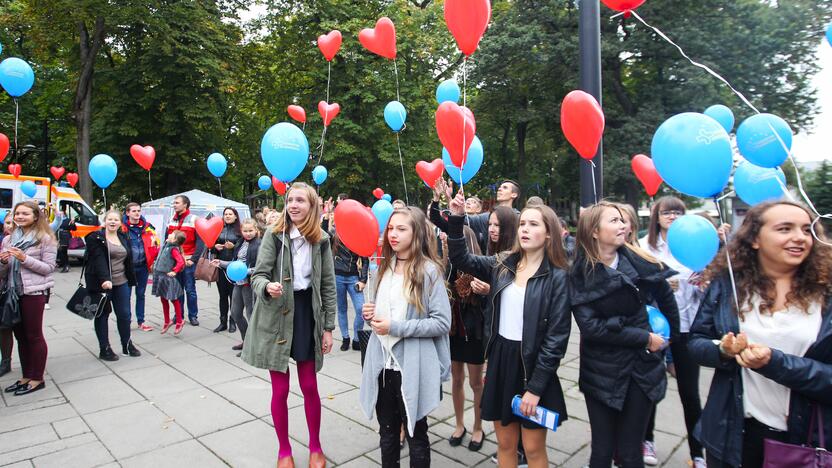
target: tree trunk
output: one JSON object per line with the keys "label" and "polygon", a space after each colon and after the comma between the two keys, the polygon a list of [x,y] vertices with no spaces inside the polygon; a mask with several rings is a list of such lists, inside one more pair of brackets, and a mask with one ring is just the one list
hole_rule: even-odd
{"label": "tree trunk", "polygon": [[526,163],[525,142],[527,134],[528,122],[522,121],[517,123],[516,130],[516,135],[518,152],[517,163],[517,182],[523,187],[526,177]]}
{"label": "tree trunk", "polygon": [[88,171],[90,155],[90,129],[92,109],[92,96],[94,67],[97,55],[104,41],[104,17],[97,17],[92,37],[90,38],[86,25],[83,21],[79,23],[80,55],[80,71],[73,106],[73,111],[76,127],[76,152],[77,170],[80,177],[80,194],[88,203],[93,204],[93,187]]}

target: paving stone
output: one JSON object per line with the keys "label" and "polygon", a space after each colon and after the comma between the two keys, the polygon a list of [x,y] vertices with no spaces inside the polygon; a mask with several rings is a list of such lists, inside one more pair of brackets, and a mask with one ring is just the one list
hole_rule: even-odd
{"label": "paving stone", "polygon": [[69,382],[88,379],[111,374],[111,371],[97,359],[90,356],[72,355],[70,356],[63,356],[49,359],[47,363],[47,372],[54,382],[61,384]]}
{"label": "paving stone", "polygon": [[196,395],[191,392],[166,396],[156,401],[156,406],[179,424],[192,435],[197,437],[246,422],[256,418],[211,391],[203,391]]}
{"label": "paving stone", "polygon": [[[376,432],[365,427],[350,423],[348,419],[324,407],[322,411],[322,421],[326,421],[326,424],[322,424],[320,438],[324,452],[328,459],[336,463],[346,462],[360,455],[378,447],[378,436]],[[308,445],[308,432],[306,428],[306,418],[302,406],[289,411],[289,429],[292,436],[305,445]],[[342,443],[349,440],[348,444]]]}
{"label": "paving stone", "polygon": [[202,387],[198,383],[172,367],[165,365],[127,371],[121,374],[125,381],[133,387],[145,397],[152,399],[158,398],[166,395],[187,392]]}
{"label": "paving stone", "polygon": [[99,412],[86,416],[87,423],[117,459],[125,458],[188,439],[191,437],[174,421],[154,406],[144,401]]}
{"label": "paving stone", "polygon": [[[271,415],[271,384],[255,377],[248,377],[242,379],[218,385],[212,387],[212,390],[243,409],[248,412],[259,418]],[[290,409],[304,404],[302,398],[290,393],[288,399],[288,406]]]}
{"label": "paving stone", "polygon": [[87,444],[69,448],[35,458],[32,461],[36,468],[49,468],[53,467],[57,468],[72,467],[96,467],[105,464],[114,460],[112,456],[106,448],[99,442],[95,441]]}
{"label": "paving stone", "polygon": [[8,452],[12,452],[30,446],[37,445],[52,441],[57,440],[58,436],[49,423],[0,434],[0,454]]}
{"label": "paving stone", "polygon": [[58,338],[47,338],[48,353],[47,372],[49,369],[49,361],[50,357],[63,357],[79,355],[85,355],[89,354],[89,350],[82,345],[73,337],[68,337],[62,332]]}
{"label": "paving stone", "polygon": [[95,434],[90,433],[86,433],[66,439],[62,439],[36,445],[31,445],[12,452],[3,453],[1,458],[3,462],[13,463],[34,458],[68,448],[86,444],[97,441]]}
{"label": "paving stone", "polygon": [[196,440],[188,440],[119,461],[123,468],[143,468],[147,467],[160,468],[177,468],[188,467],[211,468],[228,467],[223,461]]}
{"label": "paving stone", "polygon": [[213,356],[203,356],[181,361],[176,363],[176,368],[201,384],[207,386],[212,386],[221,383],[247,377],[248,373],[220,359]]}
{"label": "paving stone", "polygon": [[359,403],[359,389],[353,389],[353,390],[333,396],[329,398],[326,397],[322,398],[322,405],[327,408],[350,420],[351,422],[364,426],[373,431],[378,430],[378,424],[375,418],[375,414],[373,420],[369,420],[364,413]]}
{"label": "paving stone", "polygon": [[[321,373],[317,373],[317,379],[318,391],[321,398],[325,398],[330,395],[335,395],[346,392],[355,388],[355,386],[351,385],[329,377]],[[296,365],[292,363],[289,365],[290,373],[290,391],[298,396],[302,396],[302,392],[299,386]]]}
{"label": "paving stone", "polygon": [[[30,405],[34,403],[61,399],[64,397],[54,382],[48,375],[45,379],[45,388],[41,390],[26,395],[16,396],[12,394],[3,393],[7,406],[11,407],[18,406]],[[13,383],[20,375],[16,375],[9,384]]]}
{"label": "paving stone", "polygon": [[57,421],[52,424],[54,429],[60,438],[64,439],[91,431],[81,417],[75,417],[67,419],[61,421]]}
{"label": "paving stone", "polygon": [[72,382],[62,385],[61,389],[76,410],[81,414],[86,414],[143,400],[142,396],[135,391],[120,378],[114,375],[107,375],[82,381]]}
{"label": "paving stone", "polygon": [[[199,441],[226,463],[236,468],[259,468],[275,465],[277,460],[278,446],[274,429],[262,421],[256,420],[199,438]],[[295,458],[296,466],[303,466],[297,456],[304,450],[295,450]]]}
{"label": "paving stone", "polygon": [[29,408],[24,406],[7,409],[0,409],[0,418],[3,422],[0,425],[0,433],[16,430],[23,428],[66,419],[77,415],[76,411],[68,404],[58,404],[60,405],[49,406],[41,408]]}
{"label": "paving stone", "polygon": [[[200,356],[204,356],[208,354],[203,350],[195,346],[189,344],[181,339],[174,338],[169,332],[165,335],[165,339],[151,342],[142,345],[143,350],[152,357],[155,357],[167,363],[175,363],[179,361],[190,359]],[[186,325],[186,331],[190,326]]]}
{"label": "paving stone", "polygon": [[23,461],[22,461],[6,465],[6,464],[2,465],[3,468],[30,468],[33,466],[30,460],[25,460]]}

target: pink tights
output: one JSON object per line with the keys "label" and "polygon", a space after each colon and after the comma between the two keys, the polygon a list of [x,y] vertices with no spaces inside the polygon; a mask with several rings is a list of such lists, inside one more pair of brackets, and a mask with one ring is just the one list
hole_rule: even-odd
{"label": "pink tights", "polygon": [[[318,391],[314,360],[297,362],[297,368],[300,387],[304,397],[304,406],[309,434],[309,447],[310,453],[317,452],[322,452],[320,441],[321,411],[321,403]],[[288,426],[288,407],[287,402],[289,391],[289,369],[285,372],[269,371],[272,385],[272,393],[271,410],[273,421],[279,444],[278,459],[293,455],[289,439]]]}

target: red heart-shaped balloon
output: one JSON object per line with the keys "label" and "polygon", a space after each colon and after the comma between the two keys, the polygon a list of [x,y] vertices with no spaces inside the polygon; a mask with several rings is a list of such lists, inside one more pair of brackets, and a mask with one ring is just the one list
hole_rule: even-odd
{"label": "red heart-shaped balloon", "polygon": [[195,228],[197,233],[206,245],[210,247],[214,246],[221,233],[224,226],[224,222],[222,217],[215,216],[209,219],[202,218],[198,218],[195,223]]}
{"label": "red heart-shaped balloon", "polygon": [[79,181],[79,177],[77,173],[73,173],[71,172],[66,174],[66,178],[70,185],[70,186],[74,188],[78,182]]}
{"label": "red heart-shaped balloon", "polygon": [[663,181],[656,169],[652,159],[642,154],[638,154],[632,159],[631,164],[632,169],[638,179],[644,187],[647,194],[652,197],[656,194]]}
{"label": "red heart-shaped balloon", "polygon": [[355,200],[345,199],[338,203],[334,212],[334,220],[339,240],[352,252],[363,257],[372,257],[376,250],[379,236],[379,225],[371,210]]}
{"label": "red heart-shaped balloon", "polygon": [[65,172],[65,168],[52,166],[51,168],[50,166],[50,172],[56,181],[61,179]]}
{"label": "red heart-shaped balloon", "polygon": [[439,105],[435,115],[437,133],[444,148],[448,151],[453,164],[458,167],[463,167],[467,158],[467,154],[476,132],[476,126],[473,113],[451,101],[446,101]]}
{"label": "red heart-shaped balloon", "polygon": [[396,33],[394,24],[388,17],[382,17],[377,22],[375,28],[366,28],[361,30],[359,34],[359,42],[369,51],[386,58],[391,59],[395,59],[397,54],[396,41]]}
{"label": "red heart-shaped balloon", "polygon": [[16,178],[20,176],[22,169],[21,165],[19,164],[10,164],[8,167],[9,172]]}
{"label": "red heart-shaped balloon", "polygon": [[603,3],[613,10],[625,12],[633,10],[637,8],[643,4],[647,0],[602,0]]}
{"label": "red heart-shaped balloon", "polygon": [[306,123],[306,113],[304,108],[300,106],[296,105],[289,105],[287,108],[287,112],[291,118],[301,123]]}
{"label": "red heart-shaped balloon", "polygon": [[340,110],[340,105],[336,103],[329,104],[324,101],[320,101],[318,105],[318,110],[323,120],[324,125],[328,127],[334,118],[339,114]]}
{"label": "red heart-shaped balloon", "polygon": [[488,25],[491,15],[491,5],[490,0],[445,0],[444,15],[448,29],[454,37],[461,52],[467,56],[474,53]]}
{"label": "red heart-shaped balloon", "polygon": [[605,119],[602,109],[597,100],[591,95],[583,91],[575,90],[566,95],[563,101],[561,111],[561,127],[566,138],[579,154],[583,158],[591,160],[596,153],[604,131]]}
{"label": "red heart-shaped balloon", "polygon": [[4,134],[0,133],[0,163],[4,160],[8,153],[9,152],[10,144],[8,137]]}
{"label": "red heart-shaped balloon", "polygon": [[283,182],[274,177],[272,177],[272,184],[274,189],[278,194],[278,195],[284,196],[287,190],[287,185]]}
{"label": "red heart-shaped balloon", "polygon": [[327,61],[331,61],[339,51],[342,44],[342,36],[341,32],[337,30],[334,30],[325,35],[320,35],[317,40],[317,45]]}
{"label": "red heart-shaped balloon", "polygon": [[385,192],[380,188],[375,188],[372,192],[376,199],[380,199],[384,196]]}
{"label": "red heart-shaped balloon", "polygon": [[444,164],[442,159],[436,159],[431,162],[421,161],[417,162],[415,168],[418,175],[430,188],[434,188],[434,187],[438,180],[442,177],[442,173],[444,169]]}
{"label": "red heart-shaped balloon", "polygon": [[155,149],[151,146],[142,146],[135,144],[130,147],[130,153],[134,160],[143,168],[148,171],[152,168],[155,160]]}

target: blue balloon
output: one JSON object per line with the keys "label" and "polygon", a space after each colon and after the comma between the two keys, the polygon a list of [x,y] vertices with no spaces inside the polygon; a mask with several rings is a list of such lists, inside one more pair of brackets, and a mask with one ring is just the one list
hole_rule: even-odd
{"label": "blue balloon", "polygon": [[671,254],[682,264],[694,271],[702,271],[713,259],[719,248],[719,237],[716,229],[710,221],[698,215],[684,215],[673,222],[668,231],[667,240]]}
{"label": "blue balloon", "polygon": [[10,96],[15,97],[21,96],[30,90],[34,82],[34,73],[30,65],[20,58],[11,57],[0,62],[0,84]]}
{"label": "blue balloon", "polygon": [[35,196],[37,192],[37,187],[35,183],[30,180],[25,180],[21,185],[21,190],[26,196],[31,198]]}
{"label": "blue balloon", "polygon": [[378,222],[379,228],[379,233],[382,234],[386,230],[388,222],[394,210],[393,206],[389,201],[382,199],[376,201],[372,207],[372,211]]}
{"label": "blue balloon", "polygon": [[481,142],[479,138],[475,136],[469,149],[465,164],[462,170],[462,180],[460,183],[460,169],[452,163],[448,152],[444,147],[442,153],[442,157],[446,172],[453,181],[458,184],[467,184],[478,172],[482,165],[484,157],[484,150]]}
{"label": "blue balloon", "polygon": [[395,132],[401,131],[405,123],[407,115],[405,107],[399,101],[391,101],[385,106],[384,113],[384,119],[388,126]]}
{"label": "blue balloon", "polygon": [[282,182],[287,183],[292,182],[305,168],[309,155],[309,146],[308,141],[302,130],[293,124],[286,122],[281,122],[269,128],[265,134],[261,143],[261,158],[268,171],[276,178]]}
{"label": "blue balloon", "polygon": [[207,165],[210,173],[214,176],[218,178],[222,177],[225,173],[227,169],[227,163],[226,159],[222,154],[218,153],[212,153],[207,160]]}
{"label": "blue balloon", "polygon": [[717,121],[703,114],[695,113],[682,113],[669,118],[659,127],[653,137],[651,150],[653,162],[659,174],[665,182],[677,191],[696,197],[710,198],[721,192],[729,180],[733,164],[733,153],[729,135]]}
{"label": "blue balloon", "polygon": [[743,162],[737,169],[734,175],[734,188],[736,193],[743,201],[752,206],[767,200],[776,200],[784,197],[784,188],[786,184],[786,176],[780,168],[763,168],[752,164],[748,162]]}
{"label": "blue balloon", "polygon": [[382,196],[382,199],[392,203],[393,200],[391,195],[386,193]]}
{"label": "blue balloon", "polygon": [[670,326],[669,322],[666,318],[655,306],[647,305],[648,320],[653,332],[661,336],[667,341],[670,337]]}
{"label": "blue balloon", "polygon": [[780,166],[787,158],[792,145],[793,132],[787,122],[777,116],[770,114],[758,114],[748,118],[740,124],[736,136],[737,147],[742,155],[751,163],[761,167],[772,168]]}
{"label": "blue balloon", "polygon": [[832,23],[830,23],[827,28],[826,33],[826,37],[831,46],[832,44]]}
{"label": "blue balloon", "polygon": [[229,263],[226,271],[229,279],[234,282],[238,282],[244,280],[248,275],[248,269],[247,265],[243,262],[239,260],[236,260]]}
{"label": "blue balloon", "polygon": [[258,188],[261,190],[267,190],[272,186],[272,182],[270,177],[265,175],[258,177]]}
{"label": "blue balloon", "polygon": [[727,106],[721,105],[712,105],[705,110],[704,114],[719,122],[726,131],[726,132],[730,133],[734,127],[735,119],[733,112]]}
{"label": "blue balloon", "polygon": [[436,99],[439,104],[447,101],[451,101],[457,104],[460,98],[460,89],[456,81],[452,79],[448,79],[439,84],[436,91]]}
{"label": "blue balloon", "polygon": [[1,43],[0,45],[0,53],[2,53],[3,48]]}
{"label": "blue balloon", "polygon": [[318,165],[313,169],[312,174],[313,179],[316,184],[319,185],[323,184],[327,178],[328,172],[326,168],[322,165]]}
{"label": "blue balloon", "polygon": [[104,154],[98,154],[91,159],[88,167],[88,171],[91,178],[96,185],[103,189],[105,189],[110,186],[117,176],[118,170],[117,164],[111,156]]}

